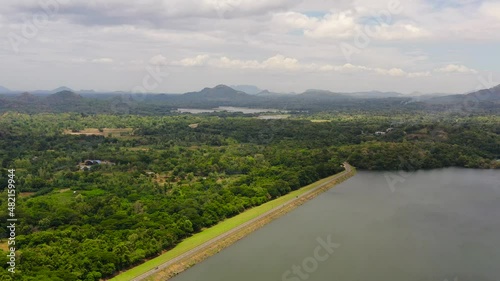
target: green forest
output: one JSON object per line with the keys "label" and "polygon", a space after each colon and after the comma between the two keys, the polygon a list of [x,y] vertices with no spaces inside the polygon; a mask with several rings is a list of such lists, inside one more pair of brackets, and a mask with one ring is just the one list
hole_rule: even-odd
{"label": "green forest", "polygon": [[[500,167],[500,116],[479,114],[455,115],[435,113],[358,113],[298,112],[279,120],[262,120],[251,114],[228,113],[151,115],[60,113],[20,113],[9,111],[0,115],[0,159],[1,163],[0,202],[0,280],[64,281],[81,280],[92,281],[110,277],[120,271],[138,264],[173,247],[186,238],[225,219],[343,170],[340,164],[346,161],[361,170],[406,170],[457,167],[490,169]],[[15,169],[17,231],[16,244],[18,259],[15,275],[7,271],[8,169]]]}

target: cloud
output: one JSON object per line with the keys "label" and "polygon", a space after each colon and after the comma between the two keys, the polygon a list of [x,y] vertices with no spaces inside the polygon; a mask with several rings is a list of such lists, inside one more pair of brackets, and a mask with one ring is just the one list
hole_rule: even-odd
{"label": "cloud", "polygon": [[113,61],[113,59],[109,58],[98,58],[91,60],[92,63],[105,64],[112,63]]}
{"label": "cloud", "polygon": [[221,57],[220,59],[212,60],[212,65],[218,67],[227,68],[248,69],[262,69],[261,64],[257,61],[245,60],[231,59],[227,57]]}
{"label": "cloud", "polygon": [[72,1],[63,0],[43,1],[21,0],[7,7],[11,18],[19,20],[18,14],[30,14],[44,12],[42,6],[50,6],[45,3],[63,3],[50,8],[54,11],[51,16],[56,16],[70,22],[82,25],[93,25],[107,26],[128,24],[166,28],[173,25],[173,20],[181,20],[191,18],[209,18],[213,19],[236,18],[242,18],[262,15],[291,8],[300,2],[300,0],[275,0],[271,1],[263,0],[142,0],[138,2],[117,0],[93,1],[76,0]]}
{"label": "cloud", "polygon": [[350,10],[334,13],[328,13],[320,18],[295,12],[286,12],[274,14],[273,22],[279,26],[291,30],[301,29],[306,37],[314,39],[344,39],[364,36],[376,39],[385,40],[396,40],[421,38],[430,36],[430,32],[419,26],[415,23],[405,23],[403,22],[393,23],[392,16],[388,18],[374,18],[368,22],[363,23],[363,16]]}
{"label": "cloud", "polygon": [[377,28],[377,31],[374,37],[378,39],[387,40],[415,39],[429,37],[431,36],[431,32],[428,31],[421,27],[419,27],[413,24],[404,24],[400,24],[388,25],[383,25]]}
{"label": "cloud", "polygon": [[280,69],[297,70],[301,67],[299,64],[298,60],[294,58],[289,58],[279,54],[277,55],[272,57],[264,61],[262,64],[266,69]]}
{"label": "cloud", "polygon": [[162,55],[155,55],[157,56],[153,56],[149,61],[150,64],[155,65],[167,65],[168,63],[168,62],[167,58]]}
{"label": "cloud", "polygon": [[357,28],[354,18],[351,11],[347,11],[336,14],[328,14],[321,20],[316,22],[315,26],[311,28],[305,30],[304,33],[307,37],[316,38],[343,38],[348,37],[353,35]]}
{"label": "cloud", "polygon": [[493,2],[489,1],[482,3],[482,4],[479,9],[480,12],[485,15],[496,19],[499,20],[500,20],[500,3],[498,2]]}
{"label": "cloud", "polygon": [[286,57],[282,55],[278,54],[263,61],[249,60],[231,59],[225,56],[220,58],[211,60],[211,65],[218,67],[226,68],[247,69],[255,69],[253,70],[262,69],[285,70],[299,70],[301,67],[297,59],[293,58]]}
{"label": "cloud", "polygon": [[463,65],[450,64],[444,67],[435,69],[436,72],[451,73],[478,73],[477,70],[469,68]]}
{"label": "cloud", "polygon": [[223,68],[249,70],[274,70],[309,73],[312,72],[332,72],[348,74],[359,73],[363,72],[395,77],[404,77],[408,78],[427,77],[431,75],[431,71],[419,72],[407,72],[400,68],[389,68],[371,67],[360,65],[356,65],[348,63],[341,65],[306,63],[301,63],[298,59],[289,57],[279,54],[261,61],[257,60],[250,60],[232,59],[226,56],[218,57],[211,57],[207,55],[201,55],[172,62],[171,65],[189,67],[194,66],[205,65],[217,68]]}
{"label": "cloud", "polygon": [[205,6],[206,11],[215,11],[219,18],[231,17],[240,17],[260,15],[289,8],[301,2],[297,0],[276,0],[272,1],[266,0],[202,0],[202,6]]}
{"label": "cloud", "polygon": [[318,39],[319,38],[345,38],[354,35],[357,27],[356,23],[351,11],[346,11],[339,13],[328,13],[322,17],[308,16],[302,13],[291,11],[274,14],[272,19],[273,23],[280,27],[291,30],[300,29],[306,37]]}
{"label": "cloud", "polygon": [[276,13],[273,16],[272,21],[276,24],[286,28],[295,29],[295,28],[300,29],[312,28],[318,23],[318,19],[314,17],[310,17],[304,14],[298,12],[292,11]]}
{"label": "cloud", "polygon": [[425,77],[429,77],[431,76],[431,72],[430,71],[427,71],[423,72],[418,72],[408,73],[408,77],[411,78]]}
{"label": "cloud", "polygon": [[400,68],[389,68],[371,67],[359,65],[348,64],[340,66],[333,67],[332,71],[333,70],[337,72],[344,73],[360,72],[375,73],[381,75],[396,77],[416,78],[419,77],[430,76],[430,72],[408,72]]}
{"label": "cloud", "polygon": [[[87,88],[91,85],[112,90],[128,90],[123,81],[139,81],[143,77],[145,64],[172,66],[178,76],[162,89],[179,92],[212,83],[216,80],[227,83],[261,83],[272,89],[276,84],[290,92],[299,88],[371,88],[406,91],[460,91],[460,87],[469,89],[477,84],[476,71],[499,73],[500,67],[491,61],[500,42],[498,35],[500,28],[500,4],[498,0],[427,0],[401,1],[402,10],[387,20],[379,20],[392,0],[148,0],[135,1],[111,0],[65,0],[48,20],[36,28],[37,32],[26,43],[20,42],[19,53],[15,56],[10,40],[0,40],[0,73],[8,86],[20,88],[27,87],[26,79],[20,80],[15,74],[21,72],[32,81],[28,87],[39,88],[55,88],[60,77],[64,78],[72,88]],[[34,16],[44,12],[39,4],[62,0],[8,0],[0,6],[0,33],[6,35],[14,33],[24,38],[23,29],[32,24]],[[357,49],[348,63],[341,48],[343,42],[353,46]],[[362,47],[356,44],[356,37],[368,30],[370,42]],[[475,70],[460,64],[473,61]],[[112,72],[106,66],[117,66]],[[458,81],[453,73],[462,75]],[[52,72],[42,72],[50,66]]]}
{"label": "cloud", "polygon": [[376,73],[377,72],[381,74],[392,76],[402,77],[407,75],[407,73],[401,69],[399,68],[392,68],[390,69],[376,69]]}
{"label": "cloud", "polygon": [[185,58],[179,61],[175,61],[172,63],[173,65],[182,66],[200,66],[205,65],[209,58],[209,56],[207,55],[198,55],[195,57],[189,58]]}

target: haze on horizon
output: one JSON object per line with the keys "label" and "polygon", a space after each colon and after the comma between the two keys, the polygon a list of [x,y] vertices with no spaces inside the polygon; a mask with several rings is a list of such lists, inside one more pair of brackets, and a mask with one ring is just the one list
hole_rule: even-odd
{"label": "haze on horizon", "polygon": [[65,85],[75,90],[92,89],[100,91],[128,91],[144,83],[144,77],[150,75],[151,69],[159,69],[163,76],[150,82],[148,91],[182,93],[220,84],[233,85],[252,85],[278,92],[300,92],[311,88],[345,92],[377,90],[381,91],[462,93],[500,84],[500,66],[496,60],[500,41],[500,2],[492,0],[400,0],[327,0],[144,0],[141,4],[118,1],[21,0],[4,3],[0,6],[0,58],[0,85],[15,90],[53,89]]}

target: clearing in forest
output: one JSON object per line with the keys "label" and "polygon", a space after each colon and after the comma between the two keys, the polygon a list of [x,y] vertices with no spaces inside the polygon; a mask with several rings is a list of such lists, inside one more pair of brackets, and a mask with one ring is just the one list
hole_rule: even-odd
{"label": "clearing in forest", "polygon": [[83,130],[74,131],[76,130],[64,130],[64,134],[73,135],[101,135],[105,137],[123,137],[132,135],[133,128],[104,128],[100,130],[101,129],[95,128],[87,128]]}

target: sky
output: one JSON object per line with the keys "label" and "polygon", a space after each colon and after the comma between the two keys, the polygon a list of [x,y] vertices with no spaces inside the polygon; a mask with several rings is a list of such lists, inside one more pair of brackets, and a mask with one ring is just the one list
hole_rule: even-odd
{"label": "sky", "polygon": [[183,93],[221,84],[232,85],[251,85],[277,92],[299,92],[309,89],[322,89],[337,92],[350,92],[375,90],[408,93],[462,93],[500,85],[500,0],[229,0],[150,0],[134,1],[112,0],[0,0],[0,85],[15,90],[54,89],[63,85],[75,90],[92,89],[99,91],[143,91],[159,93]]}

